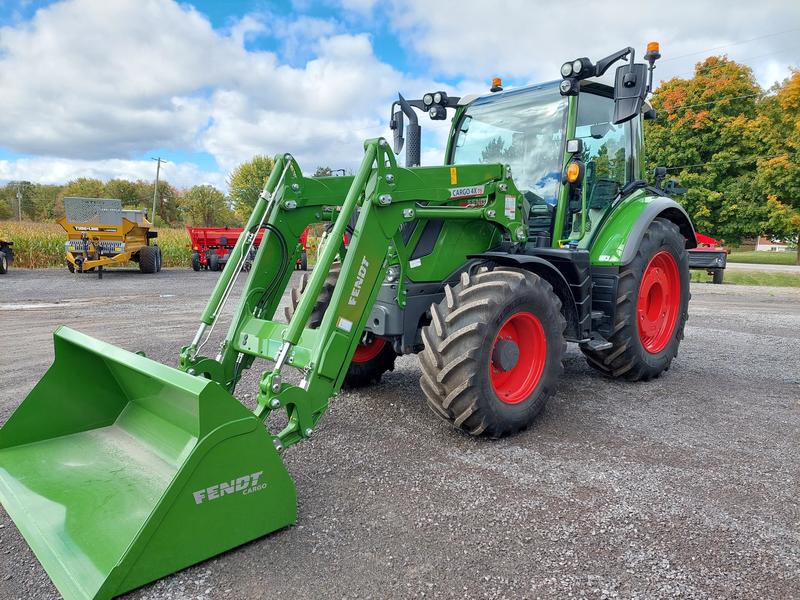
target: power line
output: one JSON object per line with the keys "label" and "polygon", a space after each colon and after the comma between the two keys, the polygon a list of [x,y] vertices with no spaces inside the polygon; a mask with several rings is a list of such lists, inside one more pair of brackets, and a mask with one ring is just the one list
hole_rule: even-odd
{"label": "power line", "polygon": [[669,109],[663,108],[664,111],[671,113],[679,109],[684,109],[711,105],[726,101],[758,97],[764,98],[770,94],[762,93],[753,93],[755,94],[750,94],[738,96],[727,96],[711,101],[701,103],[689,104],[684,104],[678,105]]}
{"label": "power line", "polygon": [[[743,64],[747,61],[750,61],[774,55],[797,51],[799,47],[790,47],[762,54],[739,59],[728,59],[728,62],[722,62],[712,65],[704,66],[703,70],[713,70],[727,66],[732,62]],[[672,77],[677,77],[690,74],[692,75],[696,74],[696,68],[691,70],[683,71],[672,74]],[[751,68],[751,65],[745,65]]]}
{"label": "power line", "polygon": [[701,167],[720,164],[729,164],[741,162],[747,162],[762,159],[768,159],[782,157],[788,158],[790,155],[786,152],[781,154],[767,155],[755,155],[748,157],[741,157],[737,159],[722,161],[711,161],[694,164],[669,167],[666,168],[667,171],[680,170],[684,169]]}
{"label": "power line", "polygon": [[767,34],[753,38],[733,42],[723,45],[681,55],[667,58],[661,60],[662,63],[677,60],[695,55],[726,48],[751,42],[788,33],[800,31],[800,27],[791,29]]}

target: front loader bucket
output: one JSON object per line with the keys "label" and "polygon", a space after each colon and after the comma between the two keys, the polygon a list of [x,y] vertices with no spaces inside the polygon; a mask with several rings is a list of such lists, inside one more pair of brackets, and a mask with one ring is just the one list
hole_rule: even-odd
{"label": "front loader bucket", "polygon": [[295,488],[263,424],[216,382],[190,375],[63,327],[55,332],[55,362],[0,431],[0,500],[65,599],[108,599],[293,523],[296,518]]}

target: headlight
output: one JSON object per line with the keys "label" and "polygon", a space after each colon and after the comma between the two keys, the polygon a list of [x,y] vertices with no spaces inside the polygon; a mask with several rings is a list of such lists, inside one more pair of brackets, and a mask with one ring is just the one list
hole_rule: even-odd
{"label": "headlight", "polygon": [[573,81],[569,79],[565,79],[561,81],[559,86],[560,92],[565,95],[570,93],[573,88]]}
{"label": "headlight", "polygon": [[562,77],[568,77],[572,75],[573,69],[572,63],[568,62],[562,65],[561,69],[561,73]]}
{"label": "headlight", "polygon": [[583,64],[581,60],[577,59],[571,65],[573,73],[577,75],[577,74],[581,72],[583,68]]}
{"label": "headlight", "polygon": [[441,92],[438,92],[433,95],[433,101],[438,104],[441,104],[442,102],[442,96]]}
{"label": "headlight", "polygon": [[388,270],[385,278],[386,282],[391,283],[395,282],[399,276],[399,268],[395,266],[391,266]]}
{"label": "headlight", "polygon": [[432,95],[428,93],[423,96],[423,103],[427,106],[433,104],[433,97]]}

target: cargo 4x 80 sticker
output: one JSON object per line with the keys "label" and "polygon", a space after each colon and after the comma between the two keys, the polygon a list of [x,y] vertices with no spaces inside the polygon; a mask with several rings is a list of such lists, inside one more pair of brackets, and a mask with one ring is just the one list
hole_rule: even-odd
{"label": "cargo 4x 80 sticker", "polygon": [[229,481],[224,481],[200,490],[193,492],[194,501],[197,505],[210,501],[216,500],[226,495],[238,494],[247,495],[265,489],[268,484],[258,482],[264,471],[259,471],[254,473],[233,479]]}

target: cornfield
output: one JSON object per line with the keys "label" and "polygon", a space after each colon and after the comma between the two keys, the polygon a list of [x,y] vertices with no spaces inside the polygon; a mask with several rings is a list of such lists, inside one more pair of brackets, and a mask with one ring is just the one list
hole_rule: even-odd
{"label": "cornfield", "polygon": [[[0,221],[0,239],[14,242],[14,268],[40,268],[65,266],[64,245],[67,235],[58,224],[9,221]],[[184,229],[175,229],[159,228],[157,242],[162,251],[163,265],[169,267],[189,267],[191,258],[188,235]]]}
{"label": "cornfield", "polygon": [[[14,268],[41,268],[65,266],[64,246],[66,239],[66,234],[59,224],[9,221],[0,221],[0,240],[12,241],[15,257]],[[157,242],[162,251],[163,266],[168,267],[191,267],[191,253],[189,237],[185,229],[158,228]],[[307,242],[309,264],[315,264],[316,254],[319,238],[310,235]]]}

